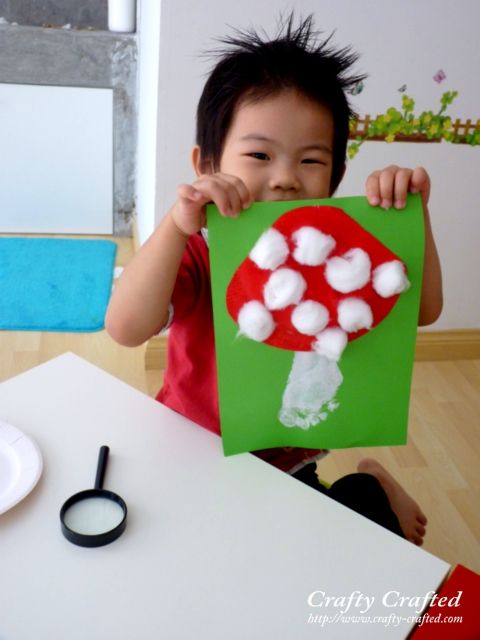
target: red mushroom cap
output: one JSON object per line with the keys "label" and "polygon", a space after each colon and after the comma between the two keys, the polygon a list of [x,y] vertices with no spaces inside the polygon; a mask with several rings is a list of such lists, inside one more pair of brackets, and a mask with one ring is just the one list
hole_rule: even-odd
{"label": "red mushroom cap", "polygon": [[[372,328],[379,324],[389,313],[397,301],[399,292],[385,297],[385,290],[380,296],[374,288],[373,275],[378,266],[388,263],[401,263],[404,274],[405,268],[399,257],[384,245],[340,208],[329,206],[307,206],[294,209],[283,214],[271,227],[282,234],[289,248],[289,254],[275,262],[282,262],[274,269],[261,268],[249,257],[238,267],[227,289],[226,303],[229,314],[237,323],[239,312],[246,303],[255,300],[268,307],[265,301],[265,288],[271,276],[280,269],[295,271],[306,284],[299,299],[297,293],[294,303],[281,308],[267,308],[273,319],[271,335],[262,341],[274,347],[296,351],[311,351],[316,341],[315,336],[298,331],[292,323],[292,314],[299,304],[309,301],[318,303],[328,310],[328,321],[324,328],[340,328],[338,304],[347,299],[361,300],[371,308],[369,324]],[[307,228],[313,229],[312,237],[327,236],[324,247],[317,252],[320,257],[317,262],[322,260],[322,250],[325,255],[321,264],[310,264],[316,262],[315,255],[312,260],[308,254],[301,264],[293,255],[299,255],[299,231]],[[346,291],[343,285],[333,288],[327,280],[325,272],[338,266],[347,270],[356,268],[355,261],[363,266],[354,289]],[[371,327],[346,332],[349,341],[364,335]],[[404,289],[409,285],[405,277],[404,284],[398,289]]]}

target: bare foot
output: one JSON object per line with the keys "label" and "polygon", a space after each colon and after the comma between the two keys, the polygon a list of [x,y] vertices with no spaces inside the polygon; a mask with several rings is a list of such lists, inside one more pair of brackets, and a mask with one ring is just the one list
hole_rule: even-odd
{"label": "bare foot", "polygon": [[371,458],[365,458],[360,461],[357,468],[358,472],[373,475],[380,483],[388,497],[392,509],[398,518],[402,531],[407,539],[418,546],[422,545],[426,530],[427,518],[418,505],[402,487],[379,462]]}

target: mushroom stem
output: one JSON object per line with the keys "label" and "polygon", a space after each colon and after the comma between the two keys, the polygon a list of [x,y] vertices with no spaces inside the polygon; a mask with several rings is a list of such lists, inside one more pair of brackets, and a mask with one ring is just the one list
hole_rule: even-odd
{"label": "mushroom stem", "polygon": [[336,362],[314,352],[295,352],[292,366],[282,400],[282,406],[278,415],[279,420],[285,427],[299,427],[305,430],[327,419],[328,413],[333,411],[339,406],[335,398],[338,389],[342,383],[343,377]]}

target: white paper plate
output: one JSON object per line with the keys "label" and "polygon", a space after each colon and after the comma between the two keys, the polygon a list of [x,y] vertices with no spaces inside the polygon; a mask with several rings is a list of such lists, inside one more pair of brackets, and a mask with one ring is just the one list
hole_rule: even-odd
{"label": "white paper plate", "polygon": [[23,499],[36,485],[41,475],[43,467],[42,457],[39,449],[32,439],[17,428],[5,422],[0,419],[0,514],[5,512]]}

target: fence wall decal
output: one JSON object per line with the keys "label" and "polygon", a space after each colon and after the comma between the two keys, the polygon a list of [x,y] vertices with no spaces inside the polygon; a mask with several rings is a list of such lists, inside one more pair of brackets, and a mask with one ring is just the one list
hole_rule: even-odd
{"label": "fence wall decal", "polygon": [[[468,119],[464,122],[457,118],[452,124],[451,130],[455,137],[455,144],[471,144],[466,140],[466,136],[475,131],[480,131],[480,118],[475,123]],[[369,125],[376,119],[367,114],[365,117],[354,120],[350,129],[349,140],[355,140],[364,138],[367,134]],[[424,143],[441,142],[442,138],[429,137],[425,134],[421,133],[413,133],[408,135],[400,133],[396,133],[393,141],[402,142],[419,142]],[[371,135],[367,137],[367,141],[386,141],[387,134],[382,135]]]}

